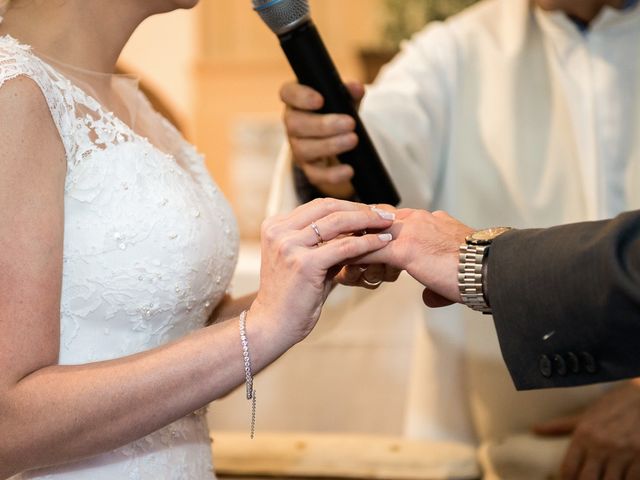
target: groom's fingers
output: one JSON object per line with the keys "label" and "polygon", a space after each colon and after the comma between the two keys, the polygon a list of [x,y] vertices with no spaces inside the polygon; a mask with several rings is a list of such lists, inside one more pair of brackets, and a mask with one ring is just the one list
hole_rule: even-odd
{"label": "groom's fingers", "polygon": [[402,271],[403,270],[393,267],[389,266],[385,266],[385,270],[384,281],[387,282],[391,283],[396,281],[400,275]]}
{"label": "groom's fingers", "polygon": [[348,286],[359,286],[371,289],[377,288],[376,286],[366,285],[365,279],[370,283],[374,284],[380,281],[387,283],[392,283],[396,281],[400,274],[401,270],[385,265],[355,265],[351,264],[344,267],[336,278],[340,284]]}
{"label": "groom's fingers", "polygon": [[372,264],[362,273],[362,277],[364,285],[369,287],[374,286],[370,284],[378,284],[385,280],[385,272],[386,268],[385,265],[379,264]]}
{"label": "groom's fingers", "polygon": [[426,306],[433,308],[438,308],[448,306],[454,303],[446,298],[432,291],[425,287],[422,294],[423,302]]}
{"label": "groom's fingers", "polygon": [[356,286],[360,285],[361,280],[362,276],[362,267],[354,265],[346,265],[340,272],[337,277],[340,284],[350,286]]}

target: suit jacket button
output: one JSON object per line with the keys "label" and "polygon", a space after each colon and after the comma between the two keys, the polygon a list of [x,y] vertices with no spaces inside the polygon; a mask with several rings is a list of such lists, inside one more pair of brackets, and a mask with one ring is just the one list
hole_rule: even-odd
{"label": "suit jacket button", "polygon": [[541,355],[539,358],[539,369],[541,373],[544,377],[549,378],[552,376],[552,363],[550,359],[547,355]]}
{"label": "suit jacket button", "polygon": [[580,357],[584,366],[585,371],[588,373],[593,374],[597,372],[597,363],[593,355],[588,352],[580,352]]}
{"label": "suit jacket button", "polygon": [[566,355],[568,367],[571,372],[575,374],[579,373],[580,371],[580,361],[577,355],[573,352],[568,352]]}
{"label": "suit jacket button", "polygon": [[567,364],[562,355],[556,354],[553,358],[553,365],[556,372],[561,376],[566,376],[567,372]]}

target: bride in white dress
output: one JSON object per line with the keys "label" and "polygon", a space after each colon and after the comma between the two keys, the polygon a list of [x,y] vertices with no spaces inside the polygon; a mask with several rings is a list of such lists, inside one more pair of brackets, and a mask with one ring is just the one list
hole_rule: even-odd
{"label": "bride in white dress", "polygon": [[[0,478],[77,479],[213,479],[207,423],[199,410],[246,380],[238,316],[246,309],[248,349],[254,374],[310,333],[333,283],[334,266],[388,244],[389,234],[347,235],[365,229],[385,229],[393,223],[390,215],[362,205],[338,201],[316,201],[282,217],[265,221],[260,292],[248,298],[222,302],[237,260],[238,233],[230,208],[206,172],[201,156],[151,107],[129,78],[111,75],[120,51],[139,23],[151,14],[193,6],[198,0],[12,0],[0,28],[0,448]],[[352,273],[343,271],[338,277],[346,280]]]}

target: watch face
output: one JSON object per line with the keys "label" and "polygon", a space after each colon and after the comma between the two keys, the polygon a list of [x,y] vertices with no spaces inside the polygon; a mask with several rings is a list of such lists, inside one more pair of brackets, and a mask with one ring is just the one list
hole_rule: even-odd
{"label": "watch face", "polygon": [[480,230],[473,233],[467,238],[467,243],[478,245],[487,245],[491,243],[495,238],[507,231],[511,230],[511,227],[494,227],[486,229]]}

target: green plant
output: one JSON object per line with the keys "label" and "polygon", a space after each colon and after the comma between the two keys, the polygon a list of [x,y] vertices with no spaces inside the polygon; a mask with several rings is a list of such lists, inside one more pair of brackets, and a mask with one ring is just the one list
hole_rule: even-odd
{"label": "green plant", "polygon": [[423,27],[427,22],[443,20],[479,0],[383,0],[385,11],[385,23],[383,29],[383,48],[391,50],[396,50],[401,42]]}

